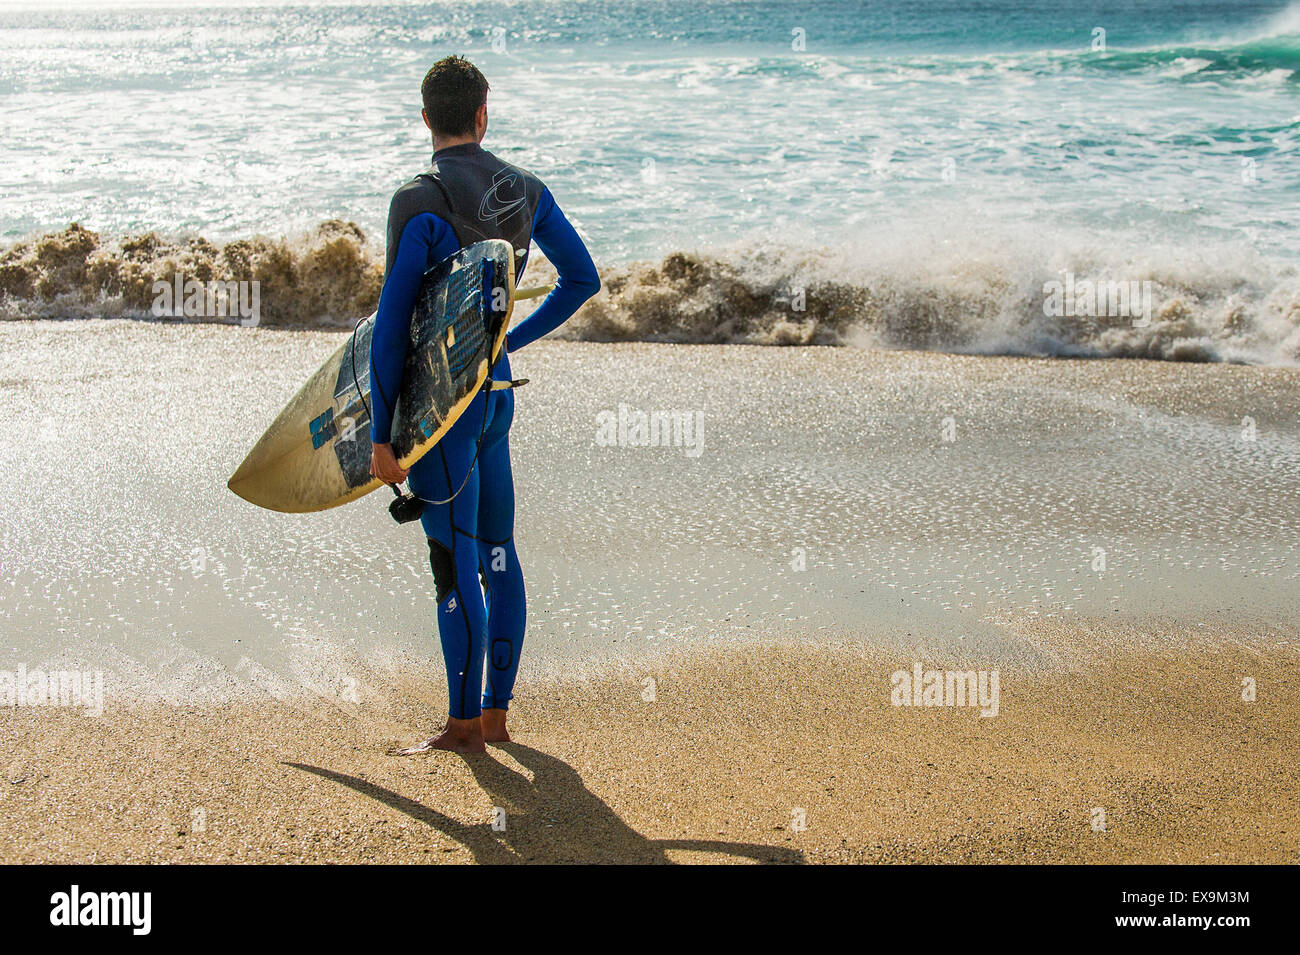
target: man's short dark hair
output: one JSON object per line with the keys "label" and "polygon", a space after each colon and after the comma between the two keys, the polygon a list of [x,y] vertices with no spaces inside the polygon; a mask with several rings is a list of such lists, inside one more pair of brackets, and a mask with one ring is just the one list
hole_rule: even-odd
{"label": "man's short dark hair", "polygon": [[472,63],[458,56],[449,56],[436,62],[424,77],[421,89],[424,108],[433,132],[444,137],[468,135],[475,133],[475,118],[479,108],[485,104],[489,85],[485,77]]}

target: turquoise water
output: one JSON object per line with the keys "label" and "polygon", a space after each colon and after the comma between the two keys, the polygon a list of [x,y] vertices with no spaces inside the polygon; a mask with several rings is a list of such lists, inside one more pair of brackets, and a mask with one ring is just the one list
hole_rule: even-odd
{"label": "turquoise water", "polygon": [[1001,286],[1041,287],[1041,277],[1065,271],[1155,280],[1193,312],[1201,339],[1232,323],[1236,299],[1270,331],[1228,357],[1291,362],[1300,352],[1296,323],[1295,231],[1300,205],[1300,4],[1257,0],[1160,0],[1150,3],[920,0],[824,3],[533,0],[519,3],[434,3],[0,4],[0,237],[10,240],[77,221],[104,232],[197,232],[215,240],[261,232],[296,234],[330,218],[352,219],[378,238],[391,190],[428,162],[429,144],[419,117],[419,82],[431,61],[453,51],[473,57],[494,84],[487,146],[544,177],[606,268],[681,250],[713,254],[749,272],[779,260],[783,275],[834,249],[838,262],[818,269],[899,287],[918,262],[942,278],[919,294],[975,310]]}
{"label": "turquoise water", "polygon": [[[420,77],[433,58],[454,50],[476,58],[495,86],[490,145],[541,173],[607,258],[643,257],[687,244],[795,231],[851,230],[891,217],[941,218],[945,206],[1013,220],[1038,216],[1058,224],[1239,240],[1266,251],[1290,252],[1300,191],[1300,8],[1272,2],[1063,3],[905,0],[865,3],[542,2],[521,3],[116,5],[0,6],[0,110],[0,234],[10,237],[79,220],[107,230],[191,229],[219,235],[305,227],[338,215],[377,228],[393,187],[427,160],[427,142],[418,115]],[[1096,27],[1106,29],[1106,51],[1090,50]],[[794,51],[796,29],[805,30],[806,51]]]}

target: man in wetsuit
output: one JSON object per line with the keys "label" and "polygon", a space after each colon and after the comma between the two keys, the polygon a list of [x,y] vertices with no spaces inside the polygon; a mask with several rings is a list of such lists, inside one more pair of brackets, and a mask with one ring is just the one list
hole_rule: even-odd
{"label": "man in wetsuit", "polygon": [[431,750],[484,751],[486,741],[509,741],[506,720],[525,630],[525,591],[513,540],[514,490],[508,440],[514,405],[513,390],[482,391],[437,445],[408,470],[400,468],[390,444],[393,406],[401,387],[413,311],[422,277],[429,267],[466,246],[488,238],[507,239],[517,251],[516,276],[523,274],[530,241],[535,241],[560,274],[556,286],[536,310],[507,333],[506,346],[490,375],[497,381],[511,380],[508,355],[554,330],[600,288],[599,278],[588,252],[547,189],[535,176],[492,155],[480,146],[488,125],[486,80],[476,67],[457,56],[437,62],[422,81],[423,119],[432,134],[434,154],[431,168],[396,190],[388,217],[386,275],[373,331],[371,363],[373,405],[371,474],[393,485],[409,479],[411,491],[427,502],[421,520],[428,542],[438,607],[437,621],[447,672],[451,712],[443,731],[402,754]]}

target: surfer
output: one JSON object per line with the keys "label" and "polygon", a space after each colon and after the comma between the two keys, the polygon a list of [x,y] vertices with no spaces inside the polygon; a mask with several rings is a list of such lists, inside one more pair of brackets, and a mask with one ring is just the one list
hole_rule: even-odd
{"label": "surfer", "polygon": [[560,274],[556,286],[534,312],[507,333],[506,346],[490,375],[495,381],[511,381],[508,355],[555,329],[601,286],[587,249],[539,178],[494,156],[480,146],[488,126],[487,80],[473,64],[455,55],[436,62],[422,81],[423,119],[433,136],[433,165],[394,193],[388,215],[386,273],[374,326],[371,354],[373,412],[371,474],[393,485],[408,479],[411,491],[426,502],[421,520],[428,542],[437,603],[437,620],[449,687],[449,715],[444,729],[424,742],[401,751],[404,756],[438,748],[470,753],[485,750],[485,742],[509,741],[506,721],[525,631],[525,589],[514,543],[514,484],[509,455],[509,432],[515,407],[512,389],[482,391],[436,446],[406,470],[399,466],[390,442],[395,398],[400,393],[414,307],[423,275],[430,266],[479,240],[506,239],[517,251],[517,277],[525,269],[530,241],[535,241]]}

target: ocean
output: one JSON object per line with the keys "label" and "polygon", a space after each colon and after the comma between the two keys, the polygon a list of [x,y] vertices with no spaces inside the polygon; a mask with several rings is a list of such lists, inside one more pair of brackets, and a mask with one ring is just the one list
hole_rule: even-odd
{"label": "ocean", "polygon": [[[1138,357],[1293,365],[1300,362],[1300,281],[1294,232],[1300,208],[1300,4],[1271,0],[1162,0],[1152,3],[923,0],[821,3],[531,0],[513,3],[101,3],[0,2],[0,238],[0,313],[9,318],[138,315],[143,305],[130,291],[130,262],[158,274],[189,254],[219,265],[224,244],[256,235],[285,238],[296,262],[313,255],[340,219],[360,227],[355,256],[313,283],[338,283],[338,293],[306,298],[283,273],[262,273],[263,286],[285,278],[275,323],[347,324],[373,304],[388,196],[428,162],[429,140],[419,117],[419,82],[431,62],[451,52],[471,57],[492,82],[487,148],[541,175],[589,243],[609,290],[564,332],[574,338],[878,346],[980,353]],[[1142,327],[1046,314],[1044,285],[1052,282],[1147,284],[1154,318]],[[77,268],[88,246],[62,233],[74,221],[94,233],[101,268]],[[122,253],[122,239],[154,232],[166,242],[157,253]],[[42,259],[34,237],[55,233]]]}

